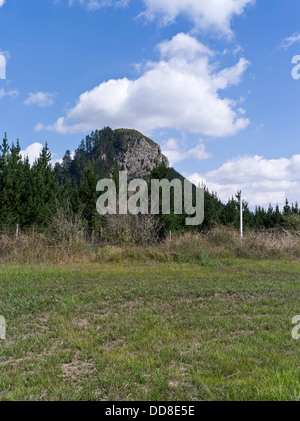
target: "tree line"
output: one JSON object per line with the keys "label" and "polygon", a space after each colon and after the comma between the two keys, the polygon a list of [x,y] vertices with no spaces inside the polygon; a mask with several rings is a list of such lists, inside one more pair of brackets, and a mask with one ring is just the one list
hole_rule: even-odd
{"label": "tree line", "polygon": [[[121,131],[114,131],[108,127],[98,131],[93,132],[82,141],[73,156],[69,150],[64,155],[61,162],[51,165],[51,153],[46,142],[39,156],[31,166],[28,157],[22,157],[19,141],[10,145],[5,133],[0,149],[0,227],[13,227],[17,224],[24,228],[35,226],[41,230],[45,229],[53,215],[57,212],[58,207],[65,207],[75,214],[80,212],[84,225],[91,230],[95,230],[106,222],[96,212],[96,201],[99,195],[96,191],[96,185],[100,178],[113,177],[117,183],[118,171],[123,169],[118,165],[118,154],[127,147],[124,135]],[[298,203],[290,204],[287,199],[282,211],[277,204],[274,208],[271,204],[267,209],[258,205],[254,211],[250,210],[247,202],[243,202],[245,228],[256,230],[284,227],[299,226],[300,211]],[[208,229],[218,225],[228,225],[239,227],[239,193],[225,204],[221,202],[216,193],[212,193],[205,189],[205,219],[200,229]],[[161,236],[165,236],[168,230],[179,231],[196,228],[185,228],[185,215],[171,215],[158,215],[162,223]],[[148,178],[171,179],[183,177],[173,169],[160,165],[152,171]]]}

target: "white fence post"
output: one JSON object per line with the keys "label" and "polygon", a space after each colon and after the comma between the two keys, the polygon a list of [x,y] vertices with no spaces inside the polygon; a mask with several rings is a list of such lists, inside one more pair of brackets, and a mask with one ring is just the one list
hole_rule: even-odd
{"label": "white fence post", "polygon": [[240,236],[242,240],[243,238],[243,204],[242,193],[240,193]]}

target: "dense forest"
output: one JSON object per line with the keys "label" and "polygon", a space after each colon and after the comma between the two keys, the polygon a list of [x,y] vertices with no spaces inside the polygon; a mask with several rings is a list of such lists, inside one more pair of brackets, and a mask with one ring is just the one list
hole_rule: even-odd
{"label": "dense forest", "polygon": [[[67,208],[76,215],[79,211],[87,229],[94,230],[103,224],[103,218],[96,213],[96,201],[99,195],[96,191],[96,184],[100,178],[113,177],[117,182],[119,167],[117,158],[119,151],[127,147],[125,138],[121,131],[114,131],[108,127],[101,130],[93,132],[82,141],[73,156],[67,150],[61,162],[51,166],[51,154],[46,144],[35,162],[31,166],[27,157],[22,159],[19,141],[10,145],[5,134],[0,149],[0,223],[1,229],[13,229],[17,224],[24,229],[34,226],[40,230],[46,229],[48,223],[59,207]],[[293,228],[294,221],[299,222],[300,211],[297,203],[291,204],[287,201],[282,211],[278,206],[265,209],[259,206],[254,211],[250,211],[247,203],[243,202],[245,228],[257,230],[278,227]],[[205,220],[201,227],[196,229],[207,229],[219,225],[229,225],[239,227],[239,194],[229,200],[227,204],[223,204],[218,198],[216,193],[212,193],[205,189]],[[163,227],[161,235],[165,235],[168,230],[181,231],[185,229],[195,229],[185,227],[185,215],[159,215]],[[160,165],[150,173],[148,177],[165,179],[184,178],[173,169]]]}

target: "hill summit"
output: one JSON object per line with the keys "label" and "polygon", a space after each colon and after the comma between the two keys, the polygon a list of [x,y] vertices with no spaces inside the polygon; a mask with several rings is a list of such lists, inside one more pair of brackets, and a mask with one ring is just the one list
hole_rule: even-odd
{"label": "hill summit", "polygon": [[114,171],[127,171],[130,178],[144,177],[150,174],[153,169],[163,164],[169,168],[169,161],[162,153],[160,146],[156,143],[136,130],[126,129],[119,129],[113,130],[108,127],[94,131],[83,139],[73,155],[69,150],[65,153],[61,164],[56,164],[56,170],[59,175],[60,182],[64,184],[69,181],[75,182],[80,185],[86,174],[88,169],[92,168],[97,179],[108,177],[112,175]]}
{"label": "hill summit", "polygon": [[162,154],[161,147],[156,143],[136,130],[124,129],[118,129],[113,132],[122,138],[125,143],[126,147],[117,151],[117,160],[121,169],[128,171],[128,174],[133,176],[144,176],[150,174],[153,169],[162,164],[169,168],[169,162],[167,157]]}

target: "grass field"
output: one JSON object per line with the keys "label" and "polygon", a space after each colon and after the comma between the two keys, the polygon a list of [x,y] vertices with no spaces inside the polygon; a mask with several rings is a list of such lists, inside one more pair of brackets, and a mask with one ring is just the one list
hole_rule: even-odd
{"label": "grass field", "polygon": [[6,318],[7,328],[6,342],[0,342],[0,400],[225,400],[300,400],[300,342],[292,339],[292,318],[300,312],[300,263],[282,260],[263,261],[235,259],[207,259],[201,264],[186,263],[122,262],[80,265],[32,266],[0,266],[0,314]]}

